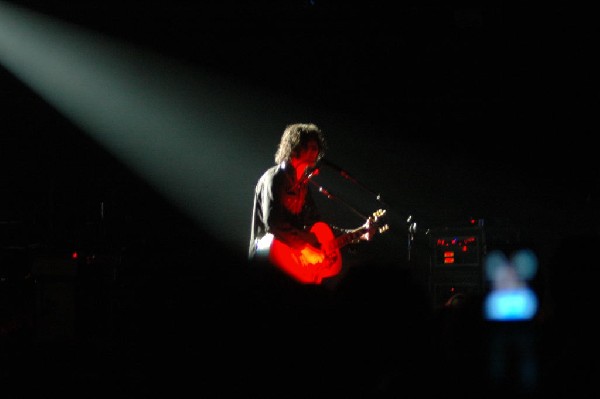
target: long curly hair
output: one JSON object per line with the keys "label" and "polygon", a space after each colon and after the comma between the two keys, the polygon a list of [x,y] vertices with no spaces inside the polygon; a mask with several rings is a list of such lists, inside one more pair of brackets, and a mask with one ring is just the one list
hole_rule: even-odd
{"label": "long curly hair", "polygon": [[317,161],[323,158],[327,149],[327,143],[323,133],[319,127],[312,123],[297,123],[287,125],[281,137],[275,156],[275,163],[279,164],[285,161],[289,161],[294,155],[298,154],[300,150],[307,147],[309,141],[314,140],[318,143],[319,151]]}

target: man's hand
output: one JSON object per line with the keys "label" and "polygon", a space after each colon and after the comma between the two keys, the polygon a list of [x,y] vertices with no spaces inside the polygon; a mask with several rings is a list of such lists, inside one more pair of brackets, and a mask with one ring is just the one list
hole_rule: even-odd
{"label": "man's hand", "polygon": [[372,220],[369,218],[365,224],[349,232],[354,234],[362,232],[363,233],[352,241],[353,243],[357,243],[362,240],[363,241],[370,241],[377,231],[376,226],[374,226]]}
{"label": "man's hand", "polygon": [[301,255],[300,259],[303,265],[303,266],[307,266],[317,264],[323,262],[325,258],[325,253],[322,251],[313,247],[313,246],[306,244],[300,251]]}
{"label": "man's hand", "polygon": [[377,232],[377,226],[372,222],[374,221],[370,218],[369,218],[366,223],[362,226],[359,228],[365,231],[365,233],[359,237],[360,240],[369,241],[374,237]]}
{"label": "man's hand", "polygon": [[386,214],[386,210],[380,209],[372,214],[374,215],[368,218],[364,225],[359,228],[365,232],[358,239],[368,241],[374,237],[376,233],[381,233],[388,230],[389,226],[386,224],[383,226],[379,226],[380,219]]}

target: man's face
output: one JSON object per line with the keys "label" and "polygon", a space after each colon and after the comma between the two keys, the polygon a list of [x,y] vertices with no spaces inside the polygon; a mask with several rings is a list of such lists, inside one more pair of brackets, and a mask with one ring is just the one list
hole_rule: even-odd
{"label": "man's face", "polygon": [[309,165],[313,166],[316,164],[319,153],[319,144],[314,140],[310,140],[307,144],[306,148],[301,149],[299,156],[300,161]]}

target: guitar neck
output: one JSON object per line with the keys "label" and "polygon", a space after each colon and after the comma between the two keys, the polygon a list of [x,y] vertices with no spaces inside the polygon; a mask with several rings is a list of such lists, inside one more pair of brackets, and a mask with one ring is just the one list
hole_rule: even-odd
{"label": "guitar neck", "polygon": [[359,229],[339,236],[335,238],[335,245],[338,249],[343,247],[358,239],[365,233],[365,228],[361,228]]}
{"label": "guitar neck", "polygon": [[[367,228],[363,226],[353,231],[343,234],[339,236],[334,239],[333,244],[337,249],[339,249],[359,239],[361,236],[367,232]],[[378,227],[379,218],[383,216],[387,212],[381,209],[373,213],[369,220],[376,227],[378,232],[382,232],[387,230],[389,226]]]}

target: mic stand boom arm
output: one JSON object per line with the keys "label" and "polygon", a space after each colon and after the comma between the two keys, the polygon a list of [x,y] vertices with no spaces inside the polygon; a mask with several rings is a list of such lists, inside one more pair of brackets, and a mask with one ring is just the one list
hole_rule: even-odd
{"label": "mic stand boom arm", "polygon": [[369,217],[363,214],[353,207],[348,203],[340,198],[333,195],[327,190],[322,186],[312,180],[308,180],[317,187],[319,192],[324,195],[329,199],[335,200],[336,201],[344,205],[345,206],[361,218],[365,220],[366,221]]}
{"label": "mic stand boom arm", "polygon": [[[333,169],[339,172],[341,176],[360,186],[362,188],[376,196],[376,200],[378,201],[387,207],[381,199],[381,195],[375,192],[349,175],[345,170],[325,159],[322,159],[321,162]],[[417,223],[413,221],[412,215],[409,215],[406,221],[408,228],[408,233],[407,256],[408,261],[411,261],[412,246],[417,228]],[[327,197],[327,198],[335,200],[343,204],[360,217],[366,220],[368,218],[346,202],[337,197],[333,196],[330,192],[310,179],[312,174],[307,177],[311,183],[318,187],[318,191]]]}
{"label": "mic stand boom arm", "polygon": [[385,206],[387,206],[381,198],[381,194],[376,192],[368,187],[364,184],[360,182],[349,174],[347,171],[335,164],[325,158],[320,161],[324,164],[340,173],[341,176],[346,179],[357,185],[366,191],[374,195],[377,201],[381,203]]}

